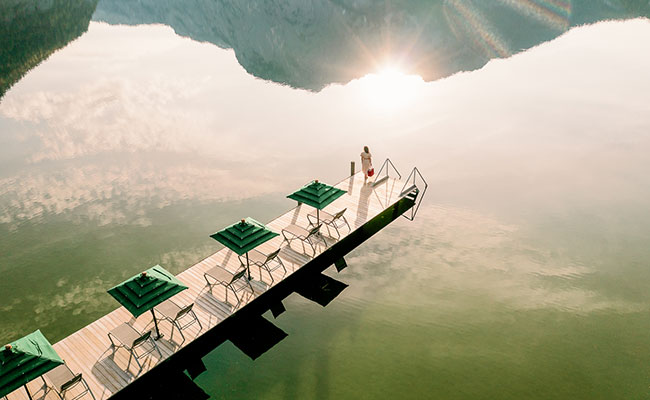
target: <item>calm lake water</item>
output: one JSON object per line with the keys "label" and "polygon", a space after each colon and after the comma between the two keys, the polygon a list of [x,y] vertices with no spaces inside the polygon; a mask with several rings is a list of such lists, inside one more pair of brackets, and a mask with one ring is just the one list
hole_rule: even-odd
{"label": "calm lake water", "polygon": [[[399,219],[346,257],[350,267],[334,277],[351,285],[325,309],[294,294],[286,301],[287,312],[274,322],[290,336],[254,362],[227,341],[203,360],[209,369],[195,381],[214,398],[289,399],[650,399],[650,20],[643,18],[573,27],[566,10],[530,19],[537,30],[517,43],[522,27],[500,37],[480,12],[461,0],[444,2],[449,23],[465,18],[470,42],[484,46],[456,57],[451,51],[436,71],[433,33],[420,40],[416,53],[428,61],[417,64],[415,55],[391,61],[391,51],[372,59],[349,59],[352,47],[331,58],[332,66],[348,62],[352,71],[312,69],[329,59],[311,50],[300,60],[301,48],[279,38],[322,33],[324,23],[297,33],[269,15],[274,35],[256,43],[255,29],[262,30],[262,10],[251,8],[249,43],[243,44],[244,33],[232,31],[229,36],[160,12],[144,18],[118,1],[99,3],[85,34],[83,27],[38,66],[23,71],[0,100],[0,342],[8,342],[38,328],[54,343],[118,306],[105,290],[157,262],[176,274],[220,248],[208,235],[245,215],[266,222],[294,205],[285,195],[311,179],[339,182],[364,145],[369,145],[377,167],[388,156],[404,174],[417,165],[431,186],[415,222]],[[524,15],[544,3],[569,4],[573,2],[512,2],[514,11]],[[408,26],[408,16],[417,14],[424,3],[418,2],[397,26]],[[258,59],[272,49],[277,58]],[[368,46],[374,53],[381,39]],[[401,31],[400,44],[410,36]],[[583,23],[600,17],[585,16]]]}

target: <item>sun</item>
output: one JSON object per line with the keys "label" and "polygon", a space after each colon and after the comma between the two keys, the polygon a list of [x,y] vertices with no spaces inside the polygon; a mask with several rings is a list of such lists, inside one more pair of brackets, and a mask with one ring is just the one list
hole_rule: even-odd
{"label": "sun", "polygon": [[408,75],[393,67],[386,67],[373,74],[368,74],[359,80],[368,104],[374,108],[378,108],[382,110],[394,110],[406,107],[414,101],[423,85],[424,81],[419,75]]}

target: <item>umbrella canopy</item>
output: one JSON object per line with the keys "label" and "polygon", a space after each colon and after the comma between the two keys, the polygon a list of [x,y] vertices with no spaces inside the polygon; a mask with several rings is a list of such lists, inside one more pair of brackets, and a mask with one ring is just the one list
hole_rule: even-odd
{"label": "umbrella canopy", "polygon": [[153,308],[157,305],[188,288],[172,274],[159,265],[157,265],[135,276],[108,290],[108,292],[132,314],[137,317],[150,309],[154,317],[154,321],[158,338],[161,336],[159,332]]}
{"label": "umbrella canopy", "polygon": [[315,180],[289,195],[287,197],[302,203],[315,207],[317,211],[317,223],[320,220],[319,211],[346,193],[344,190],[322,183],[317,180]]}
{"label": "umbrella canopy", "polygon": [[56,367],[63,364],[63,362],[49,342],[39,330],[30,334],[7,345],[0,350],[0,397],[7,395],[15,390]]}
{"label": "umbrella canopy", "polygon": [[304,186],[300,189],[287,196],[289,198],[316,208],[316,209],[321,210],[346,193],[346,191],[320,182],[317,179]]}
{"label": "umbrella canopy", "polygon": [[263,243],[280,235],[269,229],[263,224],[257,221],[252,218],[248,217],[215,233],[210,236],[230,249],[240,256],[246,254],[248,274],[249,279],[251,279],[250,270],[248,260],[248,252]]}
{"label": "umbrella canopy", "polygon": [[239,255],[242,255],[263,243],[280,235],[271,230],[261,223],[249,217],[248,217],[209,236],[231,249]]}

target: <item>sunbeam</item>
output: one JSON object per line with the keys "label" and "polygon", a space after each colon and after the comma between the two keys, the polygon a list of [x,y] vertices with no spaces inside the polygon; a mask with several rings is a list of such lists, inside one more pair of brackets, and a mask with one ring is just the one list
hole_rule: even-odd
{"label": "sunbeam", "polygon": [[508,46],[501,38],[496,30],[488,21],[476,8],[471,1],[465,0],[448,0],[445,4],[444,12],[452,28],[455,32],[459,32],[457,28],[462,28],[462,32],[469,36],[473,43],[484,51],[486,56],[490,58],[497,57],[506,57],[512,54]]}
{"label": "sunbeam", "polygon": [[571,0],[500,0],[500,1],[526,16],[537,20],[552,28],[560,30],[566,30],[569,26],[569,21],[572,10]]}

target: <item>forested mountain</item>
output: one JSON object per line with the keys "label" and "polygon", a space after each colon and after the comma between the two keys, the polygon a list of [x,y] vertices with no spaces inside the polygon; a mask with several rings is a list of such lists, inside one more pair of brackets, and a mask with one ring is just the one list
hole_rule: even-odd
{"label": "forested mountain", "polygon": [[97,0],[1,0],[0,5],[0,98],[15,83],[19,80],[30,70],[46,59],[55,51],[81,35],[88,29],[89,22],[97,4]]}

